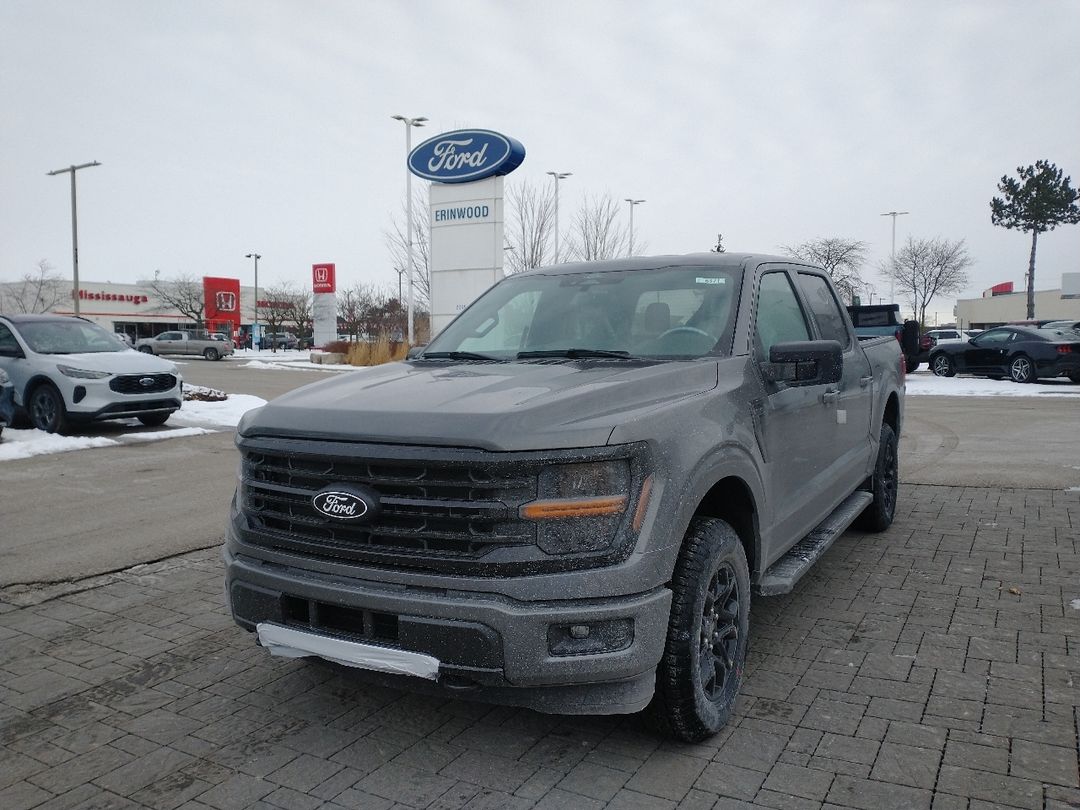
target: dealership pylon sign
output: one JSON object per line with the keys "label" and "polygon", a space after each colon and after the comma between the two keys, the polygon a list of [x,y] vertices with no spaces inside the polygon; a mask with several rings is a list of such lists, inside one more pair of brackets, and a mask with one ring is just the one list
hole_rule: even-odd
{"label": "dealership pylon sign", "polygon": [[520,166],[525,156],[525,147],[515,139],[490,130],[470,129],[442,133],[417,146],[409,155],[408,166],[412,174],[432,182],[429,192],[430,234],[430,304],[432,337],[491,285],[503,277],[503,190],[504,176]]}
{"label": "dealership pylon sign", "polygon": [[217,277],[203,277],[205,320],[211,331],[219,331],[224,327],[228,329],[231,338],[236,335],[241,323],[240,298],[240,279]]}
{"label": "dealership pylon sign", "polygon": [[322,347],[337,339],[336,275],[336,265],[332,263],[320,263],[312,265],[313,314],[314,328],[313,341],[315,346]]}

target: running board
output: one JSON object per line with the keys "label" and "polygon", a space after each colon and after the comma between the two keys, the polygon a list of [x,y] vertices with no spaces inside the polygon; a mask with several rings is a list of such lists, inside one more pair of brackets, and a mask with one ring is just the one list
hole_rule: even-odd
{"label": "running board", "polygon": [[758,594],[768,596],[789,593],[798,581],[832,544],[854,521],[872,501],[873,493],[866,491],[856,491],[845,500],[815,528],[765,571],[756,589]]}

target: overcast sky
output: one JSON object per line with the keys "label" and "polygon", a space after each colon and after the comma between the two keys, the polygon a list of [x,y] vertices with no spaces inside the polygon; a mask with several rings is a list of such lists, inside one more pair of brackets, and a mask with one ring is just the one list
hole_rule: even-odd
{"label": "overcast sky", "polygon": [[[890,250],[891,220],[880,212],[910,210],[897,221],[897,244],[909,236],[965,239],[975,263],[967,298],[1000,281],[1024,281],[1030,237],[991,226],[989,203],[1001,175],[1045,157],[1080,183],[1080,4],[1072,0],[913,2],[409,2],[75,2],[0,0],[0,280],[14,280],[45,257],[66,275],[71,273],[70,189],[67,176],[47,177],[46,171],[98,159],[103,165],[78,174],[80,277],[90,281],[132,282],[155,273],[236,276],[251,284],[250,251],[261,252],[260,285],[292,279],[309,285],[312,262],[336,261],[340,283],[370,281],[397,286],[384,238],[404,200],[404,126],[390,115],[428,116],[420,138],[463,126],[495,129],[523,142],[527,159],[506,182],[550,182],[546,170],[574,172],[560,187],[563,225],[586,194],[646,199],[635,211],[635,239],[656,254],[707,250],[721,231],[728,250],[776,252],[779,246],[832,235],[869,242],[868,280]],[[1080,271],[1080,226],[1066,226],[1039,239],[1037,288],[1058,287],[1062,272]],[[951,300],[930,307],[950,318]]]}

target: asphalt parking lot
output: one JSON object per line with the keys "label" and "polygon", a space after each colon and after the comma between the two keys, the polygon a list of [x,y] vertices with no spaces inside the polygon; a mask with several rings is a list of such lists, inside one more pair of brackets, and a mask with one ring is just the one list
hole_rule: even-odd
{"label": "asphalt parking lot", "polygon": [[[1077,741],[1080,724],[1080,489],[1005,481],[1001,459],[967,457],[968,436],[961,423],[973,404],[909,400],[905,440],[909,455],[896,522],[887,533],[844,535],[790,595],[754,600],[748,672],[735,718],[717,737],[695,747],[661,741],[645,731],[636,717],[570,718],[413,694],[365,682],[352,671],[326,664],[272,659],[230,621],[223,604],[221,560],[214,545],[76,583],[0,593],[0,808],[522,808],[821,808],[1080,808]],[[1062,404],[1026,403],[1046,440],[1009,454],[1020,470],[1079,465],[1069,443],[1052,441]],[[56,507],[53,519],[62,526],[76,523]],[[976,435],[970,452],[984,452]]]}

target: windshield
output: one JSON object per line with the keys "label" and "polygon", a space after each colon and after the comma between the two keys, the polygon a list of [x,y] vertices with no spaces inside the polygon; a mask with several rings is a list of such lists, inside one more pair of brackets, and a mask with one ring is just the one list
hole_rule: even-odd
{"label": "windshield", "polygon": [[423,357],[453,356],[508,360],[558,356],[575,357],[601,356],[643,358],[689,359],[729,350],[741,269],[710,266],[678,267],[571,274],[531,274],[507,279],[491,288],[424,349]]}
{"label": "windshield", "polygon": [[49,320],[22,322],[15,325],[16,329],[33,351],[42,354],[60,354],[114,352],[124,351],[127,347],[116,339],[112,334],[96,324],[78,319],[69,320]]}

